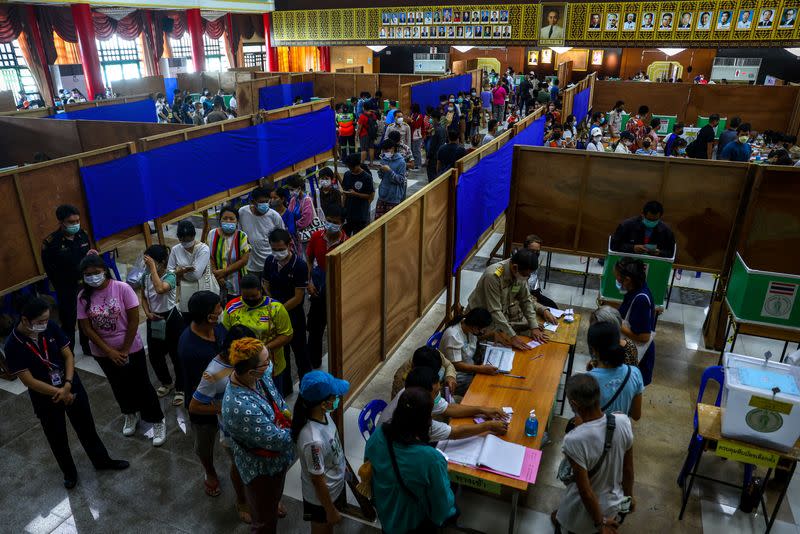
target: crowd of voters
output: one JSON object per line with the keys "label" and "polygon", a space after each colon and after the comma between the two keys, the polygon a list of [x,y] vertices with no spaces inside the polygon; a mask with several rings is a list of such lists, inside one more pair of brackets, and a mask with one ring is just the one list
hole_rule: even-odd
{"label": "crowd of voters", "polygon": [[[129,468],[129,462],[113,457],[97,434],[87,393],[75,368],[75,344],[100,364],[123,417],[121,434],[135,437],[142,421],[152,428],[153,447],[167,442],[167,422],[160,397],[188,411],[195,452],[203,468],[196,476],[209,498],[219,497],[222,472],[229,471],[238,517],[256,533],[274,533],[286,511],[281,501],[287,470],[300,461],[304,517],[314,533],[330,533],[346,508],[347,465],[332,413],[339,409],[350,384],[322,371],[327,317],[326,254],[405,200],[410,169],[424,169],[429,181],[541,105],[546,107],[545,141],[549,147],[607,151],[629,154],[750,161],[754,133],[746,122],[732,116],[717,140],[714,130],[720,119],[713,114],[692,143],[686,143],[680,123],[663,139],[644,105],[621,127],[624,102],[577,124],[574,116],[561,117],[558,81],[540,82],[532,75],[502,77],[491,71],[484,81],[485,91],[442,95],[437,108],[403,110],[390,101],[386,112],[381,94],[363,94],[337,106],[338,151],[347,172],[325,166],[256,188],[242,201],[217,208],[216,222],[199,229],[188,219],[177,223],[175,246],[150,245],[123,281],[116,278],[102,256],[92,250],[79,210],[67,204],[56,209],[57,228],[42,244],[42,262],[56,295],[58,322],[51,319],[52,303],[34,296],[21,307],[20,318],[5,345],[6,365],[25,385],[68,490],[76,486],[79,477],[67,440],[67,417],[96,470]],[[421,346],[396,373],[389,403],[367,443],[361,477],[386,533],[429,532],[459,519],[444,457],[430,443],[508,430],[506,415],[500,406],[470,406],[459,402],[476,374],[498,374],[497,368],[482,362],[485,340],[527,351],[527,340],[548,341],[542,321],[557,322],[551,313],[558,305],[541,293],[537,275],[543,238],[532,234],[509,258],[486,268],[463,310],[444,328],[439,347]],[[575,415],[562,445],[567,486],[551,519],[556,529],[576,533],[614,533],[626,514],[635,512],[632,422],[642,417],[642,397],[654,374],[656,313],[642,260],[626,257],[615,265],[616,284],[625,297],[619,309],[604,305],[592,312],[587,340],[592,359],[585,372],[569,378],[565,393]],[[621,252],[671,257],[676,244],[660,203],[652,201],[612,232],[612,248]],[[197,103],[177,91],[171,107],[158,95],[158,116],[165,122],[209,123],[235,115],[235,105],[205,91]],[[800,150],[792,139],[773,134],[778,158],[796,158]],[[448,418],[481,416],[485,422],[450,427]],[[218,441],[230,460],[224,471],[215,463],[214,450]],[[294,391],[296,374],[300,387],[293,407],[284,400]],[[144,336],[138,331],[142,315],[147,320]]]}

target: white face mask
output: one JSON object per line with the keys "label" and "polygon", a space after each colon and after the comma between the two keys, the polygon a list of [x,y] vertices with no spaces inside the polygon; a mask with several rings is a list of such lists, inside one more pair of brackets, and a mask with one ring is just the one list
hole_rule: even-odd
{"label": "white face mask", "polygon": [[332,183],[331,180],[327,179],[323,179],[319,181],[319,186],[322,188],[326,188],[331,187]]}
{"label": "white face mask", "polygon": [[402,117],[399,117],[395,119],[398,124],[402,124],[404,122],[404,118]]}
{"label": "white face mask", "polygon": [[193,249],[195,242],[193,241],[189,242],[181,242],[182,247],[187,250]]}
{"label": "white face mask", "polygon": [[105,279],[105,273],[98,273],[93,275],[84,275],[83,279],[86,284],[94,288],[98,287],[104,283]]}
{"label": "white face mask", "polygon": [[44,332],[47,328],[48,324],[49,323],[46,322],[42,323],[31,323],[30,331],[38,333]]}
{"label": "white face mask", "polygon": [[288,249],[286,250],[273,250],[272,253],[275,258],[280,261],[282,261],[286,259],[289,255],[289,253]]}

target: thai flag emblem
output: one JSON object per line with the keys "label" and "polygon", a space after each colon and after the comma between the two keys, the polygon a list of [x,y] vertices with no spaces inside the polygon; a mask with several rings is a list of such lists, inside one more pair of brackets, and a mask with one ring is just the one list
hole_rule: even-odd
{"label": "thai flag emblem", "polygon": [[798,284],[787,283],[783,282],[771,281],[769,285],[766,293],[761,315],[765,317],[788,320],[794,307],[798,286]]}

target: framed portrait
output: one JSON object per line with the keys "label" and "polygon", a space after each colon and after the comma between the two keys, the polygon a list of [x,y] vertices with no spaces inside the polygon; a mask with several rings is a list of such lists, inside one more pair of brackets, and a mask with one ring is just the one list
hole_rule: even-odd
{"label": "framed portrait", "polygon": [[482,36],[482,26],[475,26],[474,29],[474,37],[477,38],[481,38]]}
{"label": "framed portrait", "polygon": [[573,65],[573,71],[585,71],[588,69],[589,53],[589,49],[580,49],[574,48],[562,53],[558,53],[556,59],[556,65],[568,61],[572,61]]}
{"label": "framed portrait", "polygon": [[432,12],[430,11],[426,11],[424,14],[424,24],[428,25],[432,24]]}
{"label": "framed portrait", "polygon": [[716,26],[716,30],[728,30],[731,28],[732,18],[732,10],[721,10],[718,15]]}
{"label": "framed portrait", "polygon": [[473,23],[477,23],[481,22],[480,19],[480,15],[479,11],[473,9],[471,18]]}
{"label": "framed portrait", "polygon": [[441,39],[442,38],[446,37],[446,30],[445,26],[439,26],[438,31],[438,35]]}
{"label": "framed portrait", "polygon": [[399,22],[397,22],[401,25],[405,25],[406,23],[406,14],[405,12],[401,12],[400,14],[399,12]]}
{"label": "framed portrait", "polygon": [[386,30],[388,29],[382,27],[380,30],[379,34],[379,38],[384,39],[386,38],[387,34]]}
{"label": "framed portrait", "polygon": [[386,25],[390,24],[391,20],[391,16],[389,12],[382,12],[382,25]]}
{"label": "framed portrait", "polygon": [[458,26],[456,29],[456,37],[460,38],[464,38],[464,27],[462,26]]}
{"label": "framed portrait", "polygon": [[482,10],[481,13],[481,22],[485,23],[488,22],[489,22],[489,10]]}
{"label": "framed portrait", "polygon": [[782,29],[789,29],[794,27],[797,20],[798,6],[792,6],[790,7],[785,7],[781,16],[778,27]]}
{"label": "framed portrait", "polygon": [[680,31],[688,31],[692,29],[693,13],[691,12],[682,12],[678,21],[677,30]]}
{"label": "framed portrait", "polygon": [[540,45],[551,46],[563,45],[565,38],[565,29],[567,24],[566,15],[566,4],[542,4],[542,18],[540,22],[539,40],[538,41]]}
{"label": "framed portrait", "polygon": [[503,31],[503,38],[508,39],[510,39],[512,34],[512,27],[509,25],[505,25]]}
{"label": "framed portrait", "polygon": [[623,31],[635,31],[637,28],[637,14],[630,12],[625,14],[625,18],[623,24]]}
{"label": "framed portrait", "polygon": [[759,20],[757,26],[758,29],[771,29],[774,24],[775,13],[775,9],[771,8],[765,8],[760,11]]}
{"label": "framed portrait", "polygon": [[416,23],[416,19],[415,12],[408,12],[407,15],[407,24],[412,25]]}
{"label": "framed portrait", "polygon": [[606,15],[606,19],[605,30],[608,31],[617,31],[619,28],[619,13],[609,13]]}
{"label": "framed portrait", "polygon": [[462,23],[469,23],[471,18],[471,12],[469,11],[464,11],[462,15]]}
{"label": "framed portrait", "polygon": [[661,15],[658,30],[661,31],[670,31],[673,29],[674,19],[674,12],[662,12]]}
{"label": "framed portrait", "polygon": [[502,27],[498,25],[494,25],[496,26],[493,26],[493,38],[497,39],[501,38],[502,34]]}
{"label": "framed portrait", "polygon": [[428,26],[422,26],[421,29],[420,34],[421,38],[427,38],[429,37]]}
{"label": "framed portrait", "polygon": [[539,55],[539,51],[537,50],[529,50],[528,53],[527,60],[527,64],[530,66],[536,66],[538,65]]}
{"label": "framed portrait", "polygon": [[452,8],[443,8],[442,22],[447,23],[451,23],[453,19],[453,12]]}
{"label": "framed portrait", "polygon": [[485,40],[486,39],[488,39],[492,37],[492,26],[489,25],[485,25],[483,31]]}
{"label": "framed portrait", "polygon": [[655,26],[654,21],[656,15],[652,12],[646,12],[642,14],[642,19],[640,29],[642,31],[653,31]]}
{"label": "framed portrait", "polygon": [[438,28],[435,26],[431,26],[430,29],[430,37],[433,38],[438,38]]}
{"label": "framed portrait", "polygon": [[408,39],[411,37],[411,33],[410,28],[407,27],[403,29],[403,37],[404,39]]}
{"label": "framed portrait", "polygon": [[473,37],[473,27],[471,26],[466,26],[465,29],[465,38],[469,39]]}
{"label": "framed portrait", "polygon": [[412,28],[411,37],[412,39],[416,39],[420,37],[420,28],[416,26]]}
{"label": "framed portrait", "polygon": [[541,52],[541,63],[544,64],[551,64],[552,62],[552,56],[553,52],[552,49],[546,48],[548,49],[542,49]]}
{"label": "framed portrait", "polygon": [[500,13],[500,22],[505,22],[506,24],[509,20],[509,11],[507,10],[501,10]]}
{"label": "framed portrait", "polygon": [[496,10],[492,10],[491,13],[490,18],[490,22],[493,23],[498,23],[499,21],[499,11]]}
{"label": "framed portrait", "polygon": [[453,16],[453,22],[459,24],[457,23],[461,23],[461,11],[457,10],[455,10]]}
{"label": "framed portrait", "polygon": [[437,24],[441,22],[441,11],[438,9],[432,11],[432,19],[433,23]]}
{"label": "framed portrait", "polygon": [[589,14],[589,23],[587,29],[590,31],[599,31],[601,28],[601,14],[596,12]]}
{"label": "framed portrait", "polygon": [[392,25],[396,25],[399,24],[399,15],[396,13],[391,13],[390,18],[391,16],[391,23]]}
{"label": "framed portrait", "polygon": [[591,54],[591,66],[602,66],[604,54],[604,50],[600,49],[601,50],[593,50]]}
{"label": "framed portrait", "polygon": [[709,31],[711,28],[711,22],[713,18],[713,12],[709,11],[703,11],[698,14],[697,24],[696,29],[699,31]]}
{"label": "framed portrait", "polygon": [[447,29],[447,37],[450,38],[454,38],[455,36],[455,31],[454,26],[448,26]]}
{"label": "framed portrait", "polygon": [[423,12],[419,11],[417,12],[416,13],[416,24],[420,25],[423,24]]}
{"label": "framed portrait", "polygon": [[737,18],[736,27],[737,30],[750,30],[752,26],[753,10],[740,10]]}

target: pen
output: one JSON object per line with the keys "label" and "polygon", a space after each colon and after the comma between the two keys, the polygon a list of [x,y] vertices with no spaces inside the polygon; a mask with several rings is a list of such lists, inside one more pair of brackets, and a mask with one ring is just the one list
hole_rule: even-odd
{"label": "pen", "polygon": [[538,355],[534,357],[530,358],[530,361],[532,361],[543,357],[543,355],[541,354],[539,355]]}
{"label": "pen", "polygon": [[512,374],[506,373],[501,373],[505,376],[513,378],[523,379],[527,378],[525,376]]}

